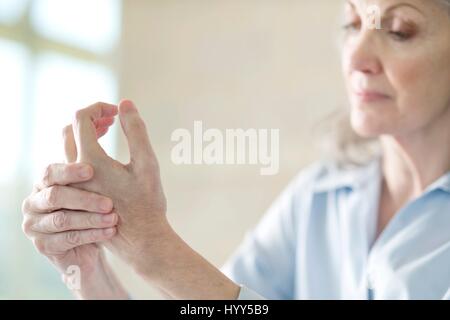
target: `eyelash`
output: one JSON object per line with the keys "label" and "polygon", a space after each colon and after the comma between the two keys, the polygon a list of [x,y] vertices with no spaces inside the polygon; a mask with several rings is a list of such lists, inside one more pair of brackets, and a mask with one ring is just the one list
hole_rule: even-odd
{"label": "eyelash", "polygon": [[393,36],[397,41],[403,42],[408,40],[412,37],[410,35],[404,32],[400,32],[390,31],[389,34]]}
{"label": "eyelash", "polygon": [[360,24],[358,23],[349,23],[344,25],[343,24],[342,28],[344,31],[348,31],[355,30],[360,27]]}

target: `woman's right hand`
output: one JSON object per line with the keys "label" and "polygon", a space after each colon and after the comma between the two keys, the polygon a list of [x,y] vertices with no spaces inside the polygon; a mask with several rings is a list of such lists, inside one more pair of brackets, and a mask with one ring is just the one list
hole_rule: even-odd
{"label": "woman's right hand", "polygon": [[[91,299],[127,299],[128,295],[117,280],[105,260],[102,247],[97,244],[112,238],[116,231],[115,227],[118,221],[118,216],[113,211],[113,204],[111,199],[98,194],[77,189],[70,186],[72,184],[88,181],[94,176],[93,168],[86,164],[76,163],[52,164],[47,167],[41,181],[36,184],[30,196],[25,199],[22,206],[23,215],[23,231],[34,244],[38,251],[49,259],[64,276],[70,271],[80,271],[74,274],[80,277],[73,282],[80,284],[79,288],[70,287],[78,298]],[[105,133],[112,121],[107,121],[107,128],[97,128],[100,136]],[[66,143],[66,153],[69,148]]]}

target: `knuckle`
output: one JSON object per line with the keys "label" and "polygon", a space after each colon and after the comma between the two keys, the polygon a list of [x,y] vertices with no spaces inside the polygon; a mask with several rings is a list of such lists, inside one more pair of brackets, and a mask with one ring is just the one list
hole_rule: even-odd
{"label": "knuckle", "polygon": [[33,222],[29,217],[25,217],[23,221],[22,222],[22,230],[24,234],[28,235],[30,234],[32,230]]}
{"label": "knuckle", "polygon": [[49,186],[51,183],[51,177],[53,168],[53,164],[52,166],[51,164],[46,166],[43,173],[42,182],[45,186]]}
{"label": "knuckle", "polygon": [[59,191],[60,191],[59,187],[55,186],[54,186],[47,188],[45,192],[45,198],[49,207],[52,208],[56,207],[58,199]]}
{"label": "knuckle", "polygon": [[47,250],[46,250],[47,248],[46,244],[44,240],[40,238],[35,238],[33,241],[33,243],[37,251],[42,254],[45,254]]}
{"label": "knuckle", "polygon": [[52,214],[52,223],[53,227],[57,230],[63,230],[68,227],[69,227],[69,217],[67,213],[63,211],[59,211]]}
{"label": "knuckle", "polygon": [[100,233],[101,234],[98,230],[90,230],[90,232],[88,234],[88,239],[90,242],[94,242],[99,240],[100,239],[101,239]]}
{"label": "knuckle", "polygon": [[86,218],[86,223],[87,227],[97,227],[98,223],[99,224],[95,214],[88,214]]}
{"label": "knuckle", "polygon": [[69,231],[71,232],[67,232],[66,236],[66,240],[68,244],[74,246],[80,244],[81,239],[80,234],[80,232],[76,231]]}
{"label": "knuckle", "polygon": [[59,179],[63,181],[69,182],[76,172],[76,165],[72,164],[68,163],[70,164],[65,164],[61,165],[61,169],[58,178]]}
{"label": "knuckle", "polygon": [[85,205],[85,206],[90,207],[93,205],[98,205],[103,198],[101,196],[94,193],[84,193],[82,196],[83,201]]}
{"label": "knuckle", "polygon": [[30,200],[28,196],[27,198],[23,200],[21,208],[22,214],[24,214],[29,213],[30,203],[29,205]]}

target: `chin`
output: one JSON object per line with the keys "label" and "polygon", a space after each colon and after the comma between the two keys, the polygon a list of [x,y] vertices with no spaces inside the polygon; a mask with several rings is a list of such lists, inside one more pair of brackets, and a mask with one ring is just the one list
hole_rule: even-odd
{"label": "chin", "polygon": [[351,116],[351,125],[353,130],[360,136],[364,138],[376,138],[384,134],[388,134],[388,130],[382,125],[382,123],[377,115],[370,115],[364,112],[352,111]]}

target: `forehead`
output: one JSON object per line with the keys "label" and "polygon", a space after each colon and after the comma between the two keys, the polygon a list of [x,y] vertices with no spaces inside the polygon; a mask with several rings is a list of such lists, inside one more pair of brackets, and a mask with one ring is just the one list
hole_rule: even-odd
{"label": "forehead", "polygon": [[429,23],[447,24],[450,23],[450,10],[447,10],[450,6],[442,5],[448,1],[446,0],[344,0],[345,6],[344,12],[351,13],[355,12],[359,15],[367,14],[369,11],[373,14],[374,5],[383,17],[393,13],[407,14],[410,17],[416,17]]}
{"label": "forehead", "polygon": [[450,25],[450,0],[344,0],[345,6],[345,12],[355,12],[360,15],[364,15],[375,6],[376,6],[382,16],[395,12],[405,13],[410,17],[416,17],[421,20],[424,20],[428,23],[443,26],[445,27]]}
{"label": "forehead", "polygon": [[345,0],[344,2],[357,9],[362,9],[367,8],[371,6],[376,6],[380,8],[382,12],[384,12],[394,7],[407,7],[421,11],[425,12],[430,10],[435,7],[437,0]]}

